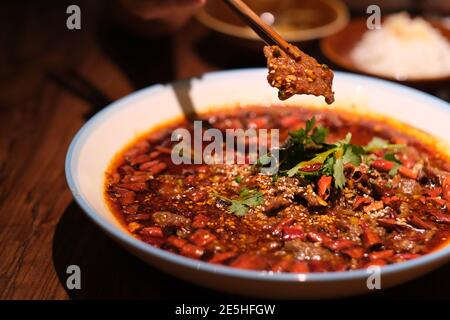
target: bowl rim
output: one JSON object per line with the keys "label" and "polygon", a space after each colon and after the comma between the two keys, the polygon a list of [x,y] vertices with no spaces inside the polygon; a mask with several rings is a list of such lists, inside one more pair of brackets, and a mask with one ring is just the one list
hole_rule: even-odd
{"label": "bowl rim", "polygon": [[[320,0],[327,4],[337,15],[336,19],[329,23],[321,26],[305,30],[280,32],[287,41],[294,42],[300,42],[318,39],[329,36],[344,29],[347,24],[349,23],[350,17],[348,9],[342,1],[330,0]],[[205,8],[201,8],[196,14],[195,16],[202,24],[215,31],[230,36],[253,41],[262,41],[252,30],[244,26],[240,26],[223,21],[214,17],[207,12]]]}
{"label": "bowl rim", "polygon": [[[74,137],[68,149],[65,161],[65,172],[67,183],[76,201],[90,219],[104,231],[115,239],[146,254],[152,255],[156,258],[193,270],[236,278],[275,282],[323,282],[367,279],[368,273],[366,269],[361,269],[346,271],[299,273],[275,273],[268,271],[258,271],[239,269],[221,265],[217,265],[189,258],[157,248],[143,242],[107,220],[98,214],[81,195],[78,191],[76,180],[77,157],[81,148],[93,129],[100,123],[119,109],[133,106],[132,101],[141,99],[141,97],[167,90],[170,84],[163,85],[157,84],[136,91],[108,105],[88,120],[79,130]],[[342,72],[335,72],[337,77],[349,80],[358,81],[358,83],[380,85],[396,90],[401,94],[407,94],[444,110],[450,113],[450,104],[440,99],[420,91],[397,83],[365,76]],[[424,256],[407,261],[381,267],[381,274],[384,276],[418,268],[428,264],[450,258],[450,243]],[[263,68],[253,68],[249,69],[238,69],[205,73],[199,81],[226,81],[238,77],[254,73],[259,74],[267,70]]]}
{"label": "bowl rim", "polygon": [[[450,81],[450,73],[446,75],[441,75],[433,77],[413,77],[405,79],[398,79],[391,75],[389,75],[379,72],[375,72],[361,68],[351,59],[339,53],[331,43],[332,43],[333,38],[345,35],[345,32],[349,30],[352,27],[365,24],[366,18],[357,17],[357,18],[351,19],[345,27],[335,33],[320,39],[319,45],[322,52],[326,58],[338,66],[346,69],[349,71],[396,82],[401,83],[415,85],[426,83],[434,83]],[[444,25],[439,20],[422,17],[425,20],[430,23],[433,27],[439,31],[442,29],[446,29]],[[366,31],[360,34],[364,35]]]}

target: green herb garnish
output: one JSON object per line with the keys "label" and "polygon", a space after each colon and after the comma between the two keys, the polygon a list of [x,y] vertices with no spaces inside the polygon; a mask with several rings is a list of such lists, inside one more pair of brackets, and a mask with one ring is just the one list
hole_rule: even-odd
{"label": "green herb garnish", "polygon": [[344,163],[343,158],[340,158],[335,160],[333,167],[333,176],[336,188],[341,189],[344,187],[346,179],[344,175]]}
{"label": "green herb garnish", "polygon": [[384,155],[384,159],[385,159],[392,162],[399,164],[401,164],[401,163],[396,157],[394,153],[388,153]]}
{"label": "green herb garnish", "polygon": [[294,176],[295,175],[300,171],[301,173],[302,169],[304,169],[312,166],[318,164],[323,164],[330,154],[336,152],[337,148],[332,148],[334,149],[331,149],[316,155],[313,159],[307,161],[303,161],[299,163],[286,172],[286,174],[290,177]]}
{"label": "green herb garnish", "polygon": [[378,137],[374,137],[367,145],[368,146],[363,147],[364,151],[367,152],[371,152],[379,150],[393,149],[397,149],[402,148],[405,146],[401,144],[389,144],[389,142],[385,140]]}
{"label": "green herb garnish", "polygon": [[[352,135],[349,132],[344,139],[332,144],[327,144],[326,140],[328,133],[328,129],[321,126],[315,126],[316,122],[314,117],[306,122],[305,128],[289,132],[289,138],[286,142],[280,149],[280,157],[278,162],[279,170],[277,175],[286,175],[290,177],[296,176],[312,180],[324,175],[333,176],[335,187],[341,189],[344,187],[346,180],[344,173],[344,168],[346,164],[351,164],[358,167],[364,159],[366,159],[369,153],[379,150],[394,150],[405,146],[397,144],[390,144],[385,140],[375,136],[369,144],[363,147],[351,144]],[[270,153],[261,157],[256,165],[261,166],[270,163]],[[398,169],[397,165],[391,171],[396,173]]]}
{"label": "green herb garnish", "polygon": [[298,130],[289,132],[290,139],[292,143],[299,145],[309,146],[314,144],[319,145],[325,143],[326,136],[328,135],[328,129],[321,126],[314,127],[316,122],[315,117],[311,119],[306,121],[305,129],[302,128]]}
{"label": "green herb garnish", "polygon": [[389,174],[389,175],[393,177],[394,176],[396,175],[398,171],[401,166],[402,165],[398,163],[394,163],[394,166],[390,169]]}
{"label": "green herb garnish", "polygon": [[[365,152],[361,147],[349,144],[352,136],[349,132],[344,139],[339,141],[334,144],[329,145],[322,142],[322,148],[327,150],[317,154],[311,159],[306,161],[302,161],[290,169],[286,171],[287,176],[291,177],[296,175],[315,176],[328,175],[333,176],[336,189],[337,188],[341,188],[345,185],[344,166],[345,164],[350,163],[357,166],[361,163],[361,157]],[[307,168],[314,168],[314,165],[318,169],[314,170],[304,170]]]}
{"label": "green herb garnish", "polygon": [[242,188],[237,199],[230,199],[215,193],[212,195],[229,204],[228,210],[232,213],[238,216],[242,216],[246,214],[249,210],[249,209],[257,206],[263,203],[264,199],[263,195],[260,191],[252,189]]}
{"label": "green herb garnish", "polygon": [[402,165],[402,164],[396,157],[394,153],[388,153],[384,155],[384,159],[385,159],[394,163],[394,165],[390,171],[389,170],[389,175],[391,176],[395,176]]}

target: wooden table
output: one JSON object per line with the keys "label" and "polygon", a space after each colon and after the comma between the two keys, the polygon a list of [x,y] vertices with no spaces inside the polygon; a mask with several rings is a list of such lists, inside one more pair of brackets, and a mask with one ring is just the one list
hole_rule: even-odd
{"label": "wooden table", "polygon": [[[170,276],[145,264],[119,247],[90,222],[75,203],[67,187],[64,172],[64,160],[69,143],[88,117],[110,102],[144,86],[200,75],[210,70],[243,67],[261,66],[265,63],[260,56],[248,55],[233,49],[225,50],[223,43],[194,21],[182,31],[171,36],[154,39],[140,37],[118,28],[101,18],[108,11],[103,9],[102,2],[81,1],[82,15],[82,31],[68,31],[65,27],[65,8],[61,5],[17,1],[0,4],[0,252],[0,299],[159,298],[190,299],[236,299],[236,297],[194,286]],[[450,298],[450,264],[428,275],[405,285],[369,296],[373,298],[432,298]],[[80,265],[82,272],[82,290],[65,290],[66,268],[72,264]],[[317,45],[310,50],[318,53]]]}

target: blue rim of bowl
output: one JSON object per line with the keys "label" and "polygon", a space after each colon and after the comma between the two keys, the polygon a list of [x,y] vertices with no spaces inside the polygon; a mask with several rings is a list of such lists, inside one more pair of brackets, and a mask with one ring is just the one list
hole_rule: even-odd
{"label": "blue rim of bowl", "polygon": [[[76,201],[91,220],[107,233],[128,245],[163,260],[195,270],[237,278],[278,282],[322,282],[367,279],[367,269],[361,269],[337,272],[311,273],[276,273],[265,271],[256,271],[239,269],[196,260],[162,250],[141,241],[115,226],[99,215],[79,193],[76,182],[75,170],[77,163],[78,154],[85,140],[89,135],[90,131],[99,123],[118,109],[126,107],[126,104],[145,95],[152,95],[167,89],[167,85],[157,84],[137,91],[110,104],[96,114],[84,124],[72,140],[67,153],[65,163],[65,172],[68,185]],[[372,85],[388,87],[396,90],[404,94],[414,96],[434,106],[450,112],[450,104],[440,99],[420,91],[392,82],[361,75],[357,75],[343,72],[335,72],[336,77],[356,80],[359,84],[364,83]],[[450,259],[450,244],[426,255],[407,261],[381,267],[381,274],[386,275],[401,272],[412,268],[415,269],[432,262],[438,262]],[[201,76],[209,81],[220,81],[232,79],[236,77],[248,75],[254,73],[265,73],[267,69],[259,68],[241,69],[207,73]]]}

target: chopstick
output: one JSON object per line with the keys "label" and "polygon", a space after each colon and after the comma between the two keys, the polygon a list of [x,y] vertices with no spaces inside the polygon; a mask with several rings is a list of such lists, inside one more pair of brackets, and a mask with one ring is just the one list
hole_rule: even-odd
{"label": "chopstick", "polygon": [[296,60],[299,60],[301,56],[298,48],[290,44],[285,40],[271,27],[260,19],[260,17],[241,0],[223,0],[231,9],[241,17],[243,21],[257,33],[259,37],[263,40],[269,45],[278,45],[281,49],[292,57]]}

